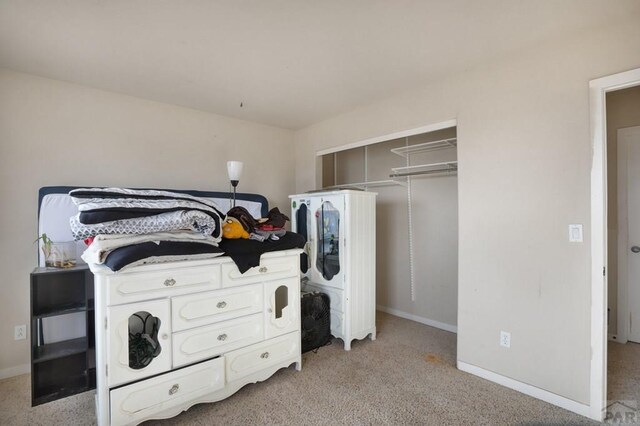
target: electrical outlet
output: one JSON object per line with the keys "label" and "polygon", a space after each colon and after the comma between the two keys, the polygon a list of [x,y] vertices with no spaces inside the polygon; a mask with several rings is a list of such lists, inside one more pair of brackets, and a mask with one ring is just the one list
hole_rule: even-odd
{"label": "electrical outlet", "polygon": [[510,343],[511,335],[509,332],[501,331],[500,334],[500,346],[508,348],[510,348]]}
{"label": "electrical outlet", "polygon": [[19,325],[14,327],[14,340],[23,340],[27,338],[26,333],[27,333],[26,329],[26,325]]}

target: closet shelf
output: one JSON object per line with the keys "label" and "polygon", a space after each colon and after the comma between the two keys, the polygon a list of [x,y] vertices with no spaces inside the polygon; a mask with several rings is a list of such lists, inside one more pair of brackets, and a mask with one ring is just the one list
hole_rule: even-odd
{"label": "closet shelf", "polygon": [[401,177],[421,175],[440,173],[455,172],[457,171],[457,161],[449,161],[445,162],[431,163],[411,166],[391,168],[391,172],[390,177],[394,178]]}
{"label": "closet shelf", "polygon": [[367,188],[388,186],[399,185],[406,186],[405,182],[394,179],[387,179],[389,180],[384,180],[364,182],[351,183],[336,185],[328,186],[323,189],[337,189],[360,188]]}
{"label": "closet shelf", "polygon": [[395,148],[390,149],[391,152],[406,158],[411,154],[414,154],[431,151],[450,148],[456,148],[457,144],[457,138],[451,138],[435,141],[422,143],[418,144]]}

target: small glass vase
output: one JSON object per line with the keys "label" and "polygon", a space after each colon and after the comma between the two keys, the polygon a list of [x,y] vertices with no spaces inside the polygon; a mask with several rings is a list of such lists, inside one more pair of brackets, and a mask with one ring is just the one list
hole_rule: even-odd
{"label": "small glass vase", "polygon": [[50,242],[50,252],[45,258],[45,267],[68,268],[76,266],[76,244],[73,240],[68,242]]}

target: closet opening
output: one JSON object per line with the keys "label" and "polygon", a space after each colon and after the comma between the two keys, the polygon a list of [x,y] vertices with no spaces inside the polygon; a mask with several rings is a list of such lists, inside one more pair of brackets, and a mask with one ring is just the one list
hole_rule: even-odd
{"label": "closet opening", "polygon": [[[455,120],[318,152],[318,165],[320,170],[318,186],[324,190],[339,189],[359,189],[377,193],[376,210],[376,303],[379,317],[386,317],[381,312],[414,321],[452,333],[457,333],[458,285],[458,193],[457,130]],[[451,347],[455,347],[455,336],[448,336],[452,341]],[[384,330],[384,321],[378,321],[380,328]],[[455,365],[455,351],[451,360]]]}

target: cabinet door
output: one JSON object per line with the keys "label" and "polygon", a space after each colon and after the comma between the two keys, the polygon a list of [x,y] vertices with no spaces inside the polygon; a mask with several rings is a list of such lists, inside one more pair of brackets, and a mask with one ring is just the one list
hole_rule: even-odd
{"label": "cabinet door", "polygon": [[110,387],[168,371],[171,367],[171,326],[170,303],[168,299],[136,303],[108,308],[108,331],[109,335],[108,352],[109,356],[108,365],[108,383]]}
{"label": "cabinet door", "polygon": [[312,216],[310,208],[311,202],[309,198],[297,198],[292,200],[292,208],[291,223],[292,231],[300,234],[305,237],[306,243],[303,249],[304,251],[300,256],[300,270],[303,276],[310,277],[311,260],[313,259],[312,253],[313,239],[312,225],[313,226]]}
{"label": "cabinet door", "polygon": [[311,281],[339,288],[343,287],[342,277],[344,268],[344,255],[343,251],[344,245],[344,224],[344,195],[329,195],[312,198],[310,207],[313,225],[312,230],[312,240]]}
{"label": "cabinet door", "polygon": [[302,287],[302,291],[314,291],[318,292],[325,293],[329,296],[330,300],[330,309],[333,311],[344,312],[344,294],[343,290],[321,285],[307,283],[307,284]]}
{"label": "cabinet door", "polygon": [[344,313],[331,309],[330,314],[330,322],[331,334],[335,337],[344,338],[345,334]]}
{"label": "cabinet door", "polygon": [[296,277],[272,281],[265,283],[265,300],[267,304],[267,308],[265,311],[265,338],[267,339],[293,331],[298,330],[300,326],[300,314],[299,316],[300,302],[299,278]]}

